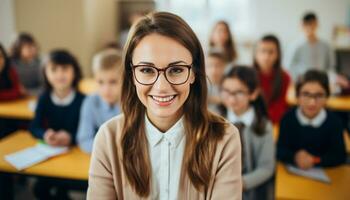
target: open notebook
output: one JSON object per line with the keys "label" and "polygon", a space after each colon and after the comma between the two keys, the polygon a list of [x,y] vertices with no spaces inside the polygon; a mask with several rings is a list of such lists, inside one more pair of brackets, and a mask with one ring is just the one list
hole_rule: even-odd
{"label": "open notebook", "polygon": [[288,172],[301,176],[313,179],[319,181],[327,183],[331,183],[331,181],[329,177],[327,175],[322,168],[312,168],[307,170],[303,170],[299,168],[295,167],[291,165],[287,165],[286,168]]}
{"label": "open notebook", "polygon": [[18,170],[22,170],[29,167],[46,160],[50,158],[51,157],[59,155],[67,152],[70,149],[67,147],[53,147],[46,144],[40,143],[39,143],[33,147],[30,147],[19,151],[14,153],[9,154],[5,156],[5,160],[8,162]]}

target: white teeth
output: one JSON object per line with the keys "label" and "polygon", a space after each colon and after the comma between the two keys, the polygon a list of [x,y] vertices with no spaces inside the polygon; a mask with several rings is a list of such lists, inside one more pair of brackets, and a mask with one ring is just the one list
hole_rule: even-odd
{"label": "white teeth", "polygon": [[175,96],[175,95],[171,96],[165,97],[160,97],[152,96],[153,99],[160,102],[167,102],[172,100]]}

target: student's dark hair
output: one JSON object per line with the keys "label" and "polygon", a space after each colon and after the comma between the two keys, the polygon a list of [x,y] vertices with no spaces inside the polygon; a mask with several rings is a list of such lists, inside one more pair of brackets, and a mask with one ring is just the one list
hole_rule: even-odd
{"label": "student's dark hair", "polygon": [[12,47],[11,52],[11,59],[12,59],[16,60],[21,58],[21,51],[23,46],[27,44],[28,45],[33,45],[37,46],[37,44],[34,38],[31,34],[23,32],[24,33],[20,33],[17,38]]}
{"label": "student's dark hair", "polygon": [[312,69],[313,70],[308,70],[306,73],[299,77],[296,83],[296,95],[299,96],[301,88],[306,84],[312,82],[316,82],[323,88],[326,93],[327,97],[330,95],[330,91],[328,75],[324,72],[318,70]]}
{"label": "student's dark hair", "polygon": [[209,112],[207,108],[207,89],[205,69],[204,54],[200,42],[193,31],[187,23],[177,15],[165,12],[157,12],[148,14],[133,25],[128,36],[127,42],[123,52],[123,78],[121,94],[122,94],[121,105],[124,115],[124,122],[121,140],[123,166],[127,179],[134,190],[140,197],[146,197],[150,195],[152,174],[146,135],[145,132],[145,118],[146,108],[139,99],[135,89],[133,74],[131,65],[133,53],[136,47],[144,37],[152,34],[156,34],[171,38],[185,47],[191,53],[193,66],[192,68],[195,78],[194,82],[190,86],[190,90],[189,95],[183,106],[184,114],[184,122],[186,142],[183,161],[184,163],[184,171],[189,178],[193,186],[199,191],[206,192],[210,181],[212,177],[212,165],[217,143],[223,137],[227,124],[223,118]]}
{"label": "student's dark hair", "polygon": [[223,20],[221,20],[217,22],[214,27],[210,37],[209,44],[211,48],[215,48],[214,46],[214,42],[212,38],[212,36],[215,30],[218,25],[224,25],[228,35],[228,39],[225,44],[224,48],[225,52],[224,52],[226,59],[227,62],[232,62],[236,60],[238,55],[235,47],[235,43],[231,33],[230,28],[227,22]]}
{"label": "student's dark hair", "polygon": [[0,88],[10,88],[12,85],[12,83],[10,79],[8,74],[9,74],[10,67],[11,63],[9,58],[4,47],[0,43],[0,53],[1,53],[4,60],[4,65],[2,71],[0,73],[0,79],[3,80],[4,80],[5,85],[1,85]]}
{"label": "student's dark hair", "polygon": [[[259,89],[259,82],[257,72],[254,68],[246,66],[236,66],[230,69],[230,71],[224,75],[222,79],[221,84],[227,79],[233,79],[233,78],[237,79],[244,84],[248,89],[250,94],[251,93],[252,93]],[[266,105],[264,100],[260,93],[255,100],[250,102],[254,109],[256,116],[252,126],[255,134],[259,135],[260,136],[266,133],[266,126],[268,119],[268,115]],[[219,108],[221,114],[226,117],[227,115],[227,109],[224,105],[220,105]]]}
{"label": "student's dark hair", "polygon": [[45,71],[45,67],[47,67],[48,63],[50,63],[57,66],[64,67],[72,67],[74,71],[74,78],[72,83],[72,87],[77,90],[78,90],[78,84],[82,77],[81,69],[80,65],[78,61],[69,51],[62,49],[57,49],[51,51],[46,59],[46,60],[44,64],[44,70],[43,68],[44,74],[44,79],[45,89],[48,90],[52,90],[52,87],[47,78]]}
{"label": "student's dark hair", "polygon": [[[278,39],[275,35],[270,34],[262,37],[259,42],[269,42],[273,43],[276,47],[277,51],[277,58],[274,64],[273,63],[273,68],[274,72],[273,73],[272,88],[272,95],[270,96],[265,96],[266,103],[269,104],[274,101],[278,99],[281,94],[282,91],[283,73],[281,64],[282,54],[280,43]],[[257,61],[256,55],[258,51],[255,51],[254,60],[254,64],[253,64],[256,70],[260,71],[260,67]]]}
{"label": "student's dark hair", "polygon": [[309,12],[305,13],[302,19],[303,23],[308,23],[312,22],[317,21],[317,17],[315,13],[313,12]]}

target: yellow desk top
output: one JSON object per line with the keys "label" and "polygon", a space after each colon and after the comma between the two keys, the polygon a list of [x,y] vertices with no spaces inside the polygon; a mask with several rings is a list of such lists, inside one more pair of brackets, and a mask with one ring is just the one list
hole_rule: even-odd
{"label": "yellow desk top", "polygon": [[[330,96],[327,102],[327,106],[329,109],[343,111],[350,111],[350,96]],[[293,86],[292,86],[288,88],[287,95],[287,103],[290,105],[296,105],[297,101],[295,95],[295,90]]]}
{"label": "yellow desk top", "polygon": [[0,117],[8,118],[13,119],[20,119],[29,120],[33,118],[34,116],[34,111],[30,109],[30,105],[32,101],[34,104],[36,101],[36,97],[26,97],[24,98],[10,101],[6,102],[0,102]]}
{"label": "yellow desk top", "polygon": [[[34,118],[34,110],[31,110],[30,105],[30,104],[34,103],[33,104],[37,101],[37,97],[25,97],[25,98],[4,102],[0,102],[0,117],[12,119],[17,119],[30,120]],[[90,94],[96,91],[96,84],[94,80],[90,78],[86,78],[88,79],[83,79],[79,84],[79,89],[82,93],[86,94]]]}
{"label": "yellow desk top", "polygon": [[350,199],[350,165],[343,165],[338,167],[325,169],[326,173],[331,179],[331,183],[329,184],[298,176],[289,173],[283,164],[278,163],[277,167],[276,180],[276,199],[315,199],[319,200],[326,199]]}
{"label": "yellow desk top", "polygon": [[78,147],[74,147],[67,153],[50,159],[26,169],[21,171],[17,170],[4,160],[4,156],[11,153],[21,150],[28,147],[34,146],[37,142],[35,138],[33,138],[29,132],[25,131],[18,131],[1,140],[0,141],[0,171],[13,173],[44,176],[80,180],[88,180],[88,171],[90,160],[90,156],[82,152]]}

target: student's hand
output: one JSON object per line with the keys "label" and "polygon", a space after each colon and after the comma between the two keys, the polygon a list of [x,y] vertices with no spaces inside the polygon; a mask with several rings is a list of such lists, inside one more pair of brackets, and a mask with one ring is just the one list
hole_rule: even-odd
{"label": "student's hand", "polygon": [[57,145],[60,146],[69,146],[71,143],[71,137],[69,133],[63,130],[61,130],[56,133]]}
{"label": "student's hand", "polygon": [[55,135],[56,134],[54,130],[50,129],[48,129],[44,134],[44,141],[48,144],[54,146],[58,145],[57,144],[56,138]]}
{"label": "student's hand", "polygon": [[314,160],[313,156],[306,151],[304,150],[300,150],[296,153],[295,157],[295,161],[298,167],[302,169],[308,169],[313,167],[314,165],[313,160]]}
{"label": "student's hand", "polygon": [[342,88],[348,88],[350,85],[349,80],[347,79],[348,78],[342,75],[337,75],[336,82],[337,86],[338,85]]}

